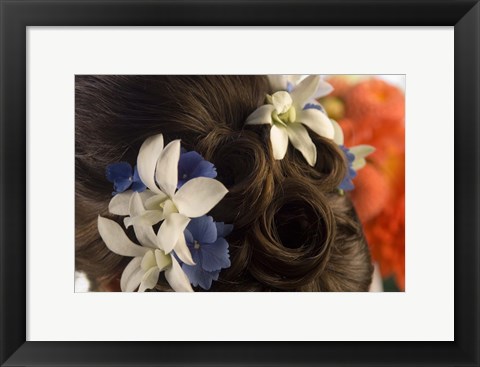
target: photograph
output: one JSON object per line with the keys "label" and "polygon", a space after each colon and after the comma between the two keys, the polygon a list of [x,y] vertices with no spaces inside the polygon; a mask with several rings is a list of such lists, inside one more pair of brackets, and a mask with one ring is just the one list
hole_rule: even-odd
{"label": "photograph", "polygon": [[75,292],[405,292],[405,74],[352,75],[348,74],[324,75],[95,75],[77,74],[75,80]]}

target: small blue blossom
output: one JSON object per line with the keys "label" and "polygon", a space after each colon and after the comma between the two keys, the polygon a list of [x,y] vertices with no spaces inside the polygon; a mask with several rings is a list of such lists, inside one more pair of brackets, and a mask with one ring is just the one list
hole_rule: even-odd
{"label": "small blue blossom", "polygon": [[324,108],[320,104],[308,103],[304,106],[303,110],[312,109],[316,109],[326,114],[326,112]]}
{"label": "small blue blossom", "polygon": [[352,181],[352,179],[356,177],[357,173],[353,168],[352,165],[355,159],[355,154],[351,153],[349,149],[342,145],[339,146],[344,153],[347,159],[348,163],[348,168],[346,176],[344,178],[339,186],[339,189],[341,189],[345,191],[350,191],[354,189],[354,185]]}
{"label": "small blue blossom", "polygon": [[139,192],[145,191],[146,187],[141,180],[138,174],[136,165],[133,170],[132,167],[129,163],[125,162],[116,162],[118,163],[113,163],[107,166],[106,171],[106,177],[108,181],[114,183],[114,189],[115,191],[111,194],[114,195],[123,192],[130,188],[134,191]]}
{"label": "small blue blossom", "polygon": [[206,160],[198,153],[194,151],[184,152],[181,153],[178,165],[178,177],[177,190],[181,187],[188,181],[194,178],[200,177],[215,178],[217,174],[215,166],[210,162]]}
{"label": "small blue blossom", "polygon": [[229,246],[224,237],[228,235],[233,229],[233,225],[225,224],[222,222],[214,222],[212,216],[203,216],[191,220],[184,232],[187,245],[191,252],[193,261],[196,262],[194,266],[182,264],[182,268],[186,274],[193,286],[199,286],[205,290],[209,290],[213,280],[217,280],[221,270],[230,267]]}

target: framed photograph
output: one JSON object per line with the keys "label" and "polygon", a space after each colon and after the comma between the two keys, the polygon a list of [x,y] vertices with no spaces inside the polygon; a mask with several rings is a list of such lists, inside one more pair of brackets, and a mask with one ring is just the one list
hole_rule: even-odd
{"label": "framed photograph", "polygon": [[246,2],[162,1],[0,1],[2,25],[1,42],[1,308],[0,365],[5,366],[76,365],[193,365],[261,366],[284,365],[480,365],[478,196],[479,166],[480,6],[477,1],[355,1]]}

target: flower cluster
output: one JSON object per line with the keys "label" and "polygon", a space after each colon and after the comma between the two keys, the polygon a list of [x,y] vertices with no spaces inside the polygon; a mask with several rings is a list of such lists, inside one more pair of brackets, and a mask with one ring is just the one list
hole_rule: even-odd
{"label": "flower cluster", "polygon": [[[141,146],[137,159],[138,180],[134,179],[135,173],[129,176],[125,165],[121,163],[107,166],[107,178],[114,183],[114,195],[109,204],[110,213],[124,217],[123,223],[126,228],[132,227],[139,244],[133,243],[117,222],[98,216],[98,230],[107,247],[114,253],[133,258],[123,271],[120,284],[122,291],[130,292],[138,288],[139,292],[156,287],[161,271],[174,291],[193,291],[191,284],[209,289],[213,280],[217,280],[220,270],[230,266],[228,244],[224,238],[229,232],[224,228],[231,228],[223,223],[214,223],[213,218],[205,216],[228,192],[222,183],[214,179],[217,175],[213,165],[195,152],[181,152],[180,140],[174,140],[164,147],[163,136],[160,134],[149,138]],[[142,190],[137,190],[140,184],[128,190],[127,182],[140,182],[146,187]],[[121,164],[126,169],[117,169]],[[159,224],[158,230],[153,229]]]}
{"label": "flower cluster", "polygon": [[261,124],[271,125],[270,140],[274,158],[279,161],[284,158],[287,151],[289,142],[300,152],[310,166],[315,166],[317,159],[317,149],[308,132],[307,128],[322,137],[333,140],[344,152],[348,165],[347,175],[339,186],[339,190],[346,191],[354,189],[352,179],[356,176],[356,172],[366,164],[365,157],[374,151],[373,147],[364,145],[348,148],[344,146],[343,132],[339,124],[328,117],[324,108],[316,101],[332,92],[333,87],[318,75],[311,75],[304,78],[302,75],[274,75],[268,77],[273,94],[266,95],[266,103],[255,110],[247,119],[246,124],[252,125]]}

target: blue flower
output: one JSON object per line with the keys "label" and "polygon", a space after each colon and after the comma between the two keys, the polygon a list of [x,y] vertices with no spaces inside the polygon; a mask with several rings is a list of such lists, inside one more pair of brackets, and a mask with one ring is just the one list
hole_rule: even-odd
{"label": "blue flower", "polygon": [[132,191],[140,192],[144,191],[146,187],[139,177],[136,165],[133,170],[132,167],[129,163],[125,162],[120,162],[116,163],[113,163],[107,166],[106,171],[106,177],[108,181],[114,183],[114,192],[111,194],[114,195],[125,191],[131,187]]}
{"label": "blue flower", "polygon": [[221,269],[230,267],[229,246],[224,237],[228,235],[233,229],[233,225],[225,224],[222,222],[214,222],[212,216],[203,216],[191,220],[184,232],[187,245],[191,252],[195,265],[191,266],[183,263],[182,268],[188,277],[192,285],[201,287],[206,290],[210,289],[213,280],[217,280]]}
{"label": "blue flower", "polygon": [[355,159],[355,154],[351,153],[349,149],[342,145],[339,146],[344,153],[347,159],[348,164],[348,168],[346,176],[344,178],[339,186],[339,189],[341,189],[345,191],[350,191],[354,189],[354,185],[352,181],[352,179],[356,177],[357,173],[353,168],[352,165]]}
{"label": "blue flower", "polygon": [[188,181],[194,178],[201,177],[215,178],[217,175],[216,169],[212,163],[206,160],[198,153],[194,151],[188,152],[182,152],[180,156],[178,167],[178,177],[177,190],[181,187]]}

